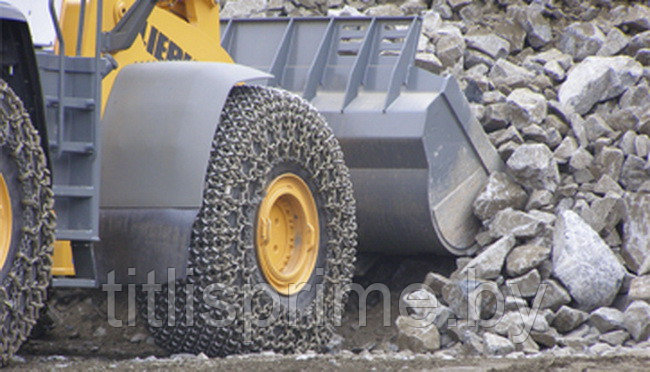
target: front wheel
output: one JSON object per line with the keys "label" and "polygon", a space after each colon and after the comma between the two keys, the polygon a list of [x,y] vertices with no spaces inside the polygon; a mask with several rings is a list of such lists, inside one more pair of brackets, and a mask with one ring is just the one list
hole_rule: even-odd
{"label": "front wheel", "polygon": [[[203,204],[194,223],[188,263],[194,274],[177,285],[173,316],[167,316],[167,294],[156,297],[156,315],[168,323],[156,328],[150,327],[155,338],[161,346],[174,351],[203,352],[210,356],[259,351],[296,352],[321,348],[329,341],[342,310],[345,288],[352,280],[356,246],[355,206],[349,172],[338,142],[322,116],[304,100],[280,89],[251,86],[235,86],[225,104],[214,139],[206,176]],[[187,310],[190,301],[194,305],[190,320]],[[169,326],[171,317],[176,325]]]}
{"label": "front wheel", "polygon": [[0,79],[0,364],[5,364],[27,337],[37,320],[40,310],[44,305],[46,298],[46,291],[50,281],[51,256],[54,237],[53,195],[50,186],[50,177],[40,139],[20,99],[11,89],[6,82]]}

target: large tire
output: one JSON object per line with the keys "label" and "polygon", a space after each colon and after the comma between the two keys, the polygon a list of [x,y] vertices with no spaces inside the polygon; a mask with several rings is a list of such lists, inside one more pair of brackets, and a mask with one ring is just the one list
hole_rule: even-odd
{"label": "large tire", "polygon": [[[343,289],[352,279],[356,247],[355,206],[350,178],[339,144],[322,116],[304,100],[280,89],[251,86],[238,86],[233,88],[223,110],[214,139],[205,181],[204,200],[193,227],[188,266],[194,271],[185,281],[177,283],[173,315],[168,317],[167,292],[156,295],[155,308],[156,318],[164,320],[161,327],[149,327],[158,344],[174,352],[204,353],[213,356],[269,350],[286,353],[320,349],[328,342],[341,313],[344,299]],[[259,267],[255,246],[256,216],[267,186],[277,175],[287,172],[298,175],[309,187],[317,206],[320,230],[319,248],[314,270],[307,282],[312,286],[290,295],[280,295],[269,286],[256,292],[251,288],[267,282]],[[260,324],[255,319],[264,319],[274,313],[272,324]],[[215,325],[214,320],[226,320],[230,315],[233,321]],[[190,321],[187,309],[191,307],[190,300],[194,305]],[[244,304],[248,298],[251,306],[248,310]],[[276,300],[274,309],[272,298]]]}
{"label": "large tire", "polygon": [[[40,139],[20,99],[11,89],[6,82],[0,79],[0,173],[4,181],[3,191],[8,201],[3,209],[10,205],[11,209],[10,217],[11,227],[7,246],[0,258],[0,364],[4,365],[26,339],[37,320],[40,311],[46,300],[46,291],[51,279],[51,258],[54,236],[53,195],[50,186],[50,176]],[[0,230],[9,225],[9,221],[0,221]],[[0,219],[7,218],[8,214],[1,214]]]}

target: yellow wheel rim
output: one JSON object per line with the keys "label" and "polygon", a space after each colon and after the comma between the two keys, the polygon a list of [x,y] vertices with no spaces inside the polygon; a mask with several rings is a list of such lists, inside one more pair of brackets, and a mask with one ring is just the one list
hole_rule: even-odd
{"label": "yellow wheel rim", "polygon": [[4,267],[7,257],[9,253],[12,235],[12,216],[11,201],[8,189],[4,178],[2,174],[0,174],[0,268]]}
{"label": "yellow wheel rim", "polygon": [[256,236],[256,250],[259,264],[261,271],[271,286],[278,292],[284,295],[291,295],[300,291],[309,279],[314,269],[318,255],[319,245],[319,224],[316,204],[309,188],[300,177],[292,173],[284,173],[273,180],[267,188],[265,196],[258,210]]}

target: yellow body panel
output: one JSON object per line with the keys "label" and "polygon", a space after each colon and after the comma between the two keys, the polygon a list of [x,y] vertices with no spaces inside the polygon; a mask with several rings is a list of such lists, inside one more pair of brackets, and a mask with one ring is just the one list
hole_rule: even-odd
{"label": "yellow body panel", "polygon": [[[189,60],[233,63],[232,59],[220,45],[219,8],[212,0],[190,0],[183,2],[173,2],[176,6],[170,7],[164,2],[155,7],[148,19],[146,25],[130,48],[116,53],[113,56],[119,66],[102,80],[102,113],[105,106],[115,78],[122,67],[132,63],[162,60]],[[61,22],[67,55],[74,55],[77,42],[77,33],[80,9],[80,0],[64,0],[62,5]],[[95,54],[96,7],[98,3],[94,0],[88,0],[86,8],[81,55],[89,57]],[[114,27],[129,7],[133,4],[134,0],[103,0],[103,31],[109,31]]]}
{"label": "yellow body panel", "polygon": [[[162,60],[189,60],[233,63],[232,59],[220,45],[219,7],[213,0],[188,0],[184,1],[161,1],[154,9],[148,19],[144,29],[140,33],[131,47],[112,55],[119,66],[102,80],[102,115],[105,108],[114,80],[122,67],[132,63]],[[60,21],[67,55],[76,55],[77,35],[81,4],[80,0],[63,0]],[[82,42],[80,52],[81,56],[90,57],[95,56],[95,38],[97,6],[97,0],[88,0],[86,3]],[[136,0],[104,0],[102,27],[104,32],[111,30]],[[72,264],[72,253],[69,241],[62,242],[58,241],[55,244],[52,275],[74,275],[74,268]]]}
{"label": "yellow body panel", "polygon": [[75,276],[75,271],[73,261],[71,245],[71,241],[61,241],[57,240],[54,244],[53,260],[52,269],[52,275],[65,276]]}

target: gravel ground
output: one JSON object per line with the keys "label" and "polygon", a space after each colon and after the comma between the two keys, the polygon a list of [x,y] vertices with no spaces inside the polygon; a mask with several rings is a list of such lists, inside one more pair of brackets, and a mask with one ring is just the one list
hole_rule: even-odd
{"label": "gravel ground", "polygon": [[[650,349],[645,348],[611,350],[607,356],[596,357],[561,349],[530,356],[514,354],[508,357],[492,358],[469,356],[456,356],[452,349],[431,354],[416,354],[398,349],[396,345],[397,331],[394,325],[400,291],[409,284],[420,282],[427,272],[434,271],[445,274],[456,266],[452,258],[428,256],[412,257],[390,257],[374,265],[365,276],[357,277],[355,281],[364,286],[374,283],[390,283],[391,295],[391,326],[382,327],[383,315],[380,296],[369,296],[367,326],[358,327],[357,298],[350,298],[342,324],[337,331],[341,337],[333,344],[331,354],[280,355],[271,353],[243,355],[209,359],[203,355],[172,354],[154,345],[139,319],[134,327],[114,328],[108,325],[107,318],[106,295],[101,290],[53,289],[44,319],[29,340],[10,364],[8,370],[40,370],[45,369],[78,370],[104,370],[108,369],[131,370],[157,370],[162,368],[172,370],[242,370],[251,371],[282,370],[381,369],[396,369],[495,370],[519,370],[523,369],[592,371],[613,369],[635,371],[650,370]],[[117,297],[116,317],[120,319],[127,319],[127,296]]]}

